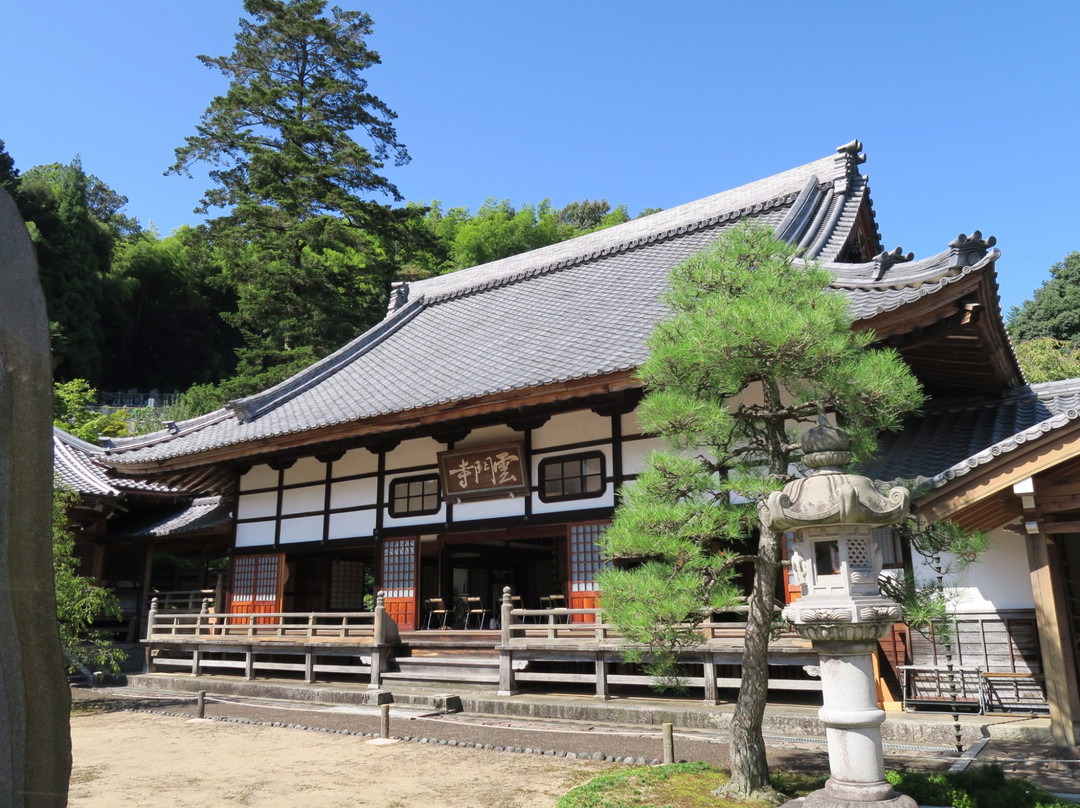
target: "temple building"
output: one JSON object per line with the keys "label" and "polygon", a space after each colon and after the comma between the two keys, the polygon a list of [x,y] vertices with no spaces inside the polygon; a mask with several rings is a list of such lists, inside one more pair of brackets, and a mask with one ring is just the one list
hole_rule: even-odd
{"label": "temple building", "polygon": [[[930,396],[930,404],[885,443],[872,477],[917,481],[915,507],[926,516],[992,531],[990,552],[956,579],[957,665],[971,671],[980,694],[995,686],[1003,702],[1050,707],[1059,737],[1073,744],[1080,706],[1076,653],[1080,614],[1070,581],[1080,579],[1080,554],[1071,548],[1070,533],[1080,533],[1079,381],[1027,386],[1003,324],[997,295],[995,240],[974,232],[919,260],[882,242],[858,141],[820,159],[747,185],[541,249],[430,279],[394,285],[385,319],[366,333],[278,386],[153,435],[111,440],[91,461],[109,470],[109,486],[131,477],[227,503],[232,516],[225,533],[232,564],[221,610],[252,612],[350,611],[366,608],[377,590],[403,635],[475,615],[476,624],[490,627],[504,586],[526,606],[595,607],[601,558],[595,541],[613,515],[619,487],[632,482],[658,440],[642,431],[634,414],[643,392],[634,372],[646,356],[645,339],[665,311],[661,298],[672,268],[742,221],[763,223],[835,276],[833,287],[849,300],[856,325],[899,352]],[[918,682],[905,680],[938,666],[941,648],[899,625],[883,655],[916,697]],[[912,563],[910,553],[887,529],[877,538],[887,567]],[[777,596],[790,601],[798,588],[788,584]]]}

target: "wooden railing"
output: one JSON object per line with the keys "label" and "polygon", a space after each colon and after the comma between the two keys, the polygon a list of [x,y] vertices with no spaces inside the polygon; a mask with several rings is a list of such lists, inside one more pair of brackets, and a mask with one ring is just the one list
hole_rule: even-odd
{"label": "wooden railing", "polygon": [[256,670],[277,671],[303,671],[306,682],[313,682],[318,673],[368,674],[371,687],[379,687],[391,648],[399,642],[398,625],[387,615],[383,596],[380,592],[374,612],[272,613],[213,613],[205,600],[199,613],[161,611],[156,599],[151,602],[145,641],[148,673],[166,667],[189,667],[192,675],[200,675],[206,668],[243,669],[247,679],[254,678]]}
{"label": "wooden railing", "polygon": [[[207,602],[197,614],[151,608],[146,636],[147,670],[180,669],[197,676],[208,670],[240,672],[249,679],[260,673],[301,672],[308,683],[325,674],[366,677],[371,688],[378,688],[393,664],[391,655],[400,641],[396,624],[387,614],[381,592],[374,612],[270,613],[212,613]],[[498,654],[499,693],[512,696],[521,682],[593,685],[597,698],[608,699],[611,685],[651,685],[655,679],[625,664],[624,653],[631,645],[597,608],[514,609],[508,588],[504,593],[500,616],[501,633],[491,646]],[[703,688],[706,703],[717,703],[719,689],[740,687],[743,630],[740,624],[714,621],[711,616],[697,627],[702,642],[680,654],[684,685]],[[820,681],[802,670],[819,662],[808,642],[785,636],[770,645],[769,687],[788,690],[821,690]],[[445,681],[474,681],[466,663]]]}
{"label": "wooden railing", "polygon": [[[499,695],[515,695],[519,681],[595,683],[595,698],[608,699],[610,684],[651,685],[656,679],[643,673],[610,673],[609,665],[622,663],[624,652],[633,645],[624,639],[614,624],[605,622],[601,608],[513,609],[510,587],[505,587],[501,606],[501,634],[499,676]],[[679,677],[682,685],[703,687],[705,703],[716,704],[720,688],[739,688],[741,676],[721,676],[717,670],[741,669],[743,649],[738,641],[745,635],[739,624],[713,621],[711,614],[695,628],[701,635],[701,643],[680,653],[680,663],[687,669],[700,667],[701,673]],[[791,637],[773,644],[770,650],[770,687],[776,689],[821,691],[821,679],[799,673],[799,667],[808,672],[819,664],[818,656],[806,642]],[[594,663],[593,673],[540,672],[527,670],[529,662],[568,662]]]}
{"label": "wooden railing", "polygon": [[175,610],[179,611],[196,612],[200,611],[206,601],[209,601],[209,605],[212,609],[215,604],[215,589],[196,589],[194,590],[159,591],[152,591],[151,600],[147,607],[153,608],[156,602],[158,612]]}

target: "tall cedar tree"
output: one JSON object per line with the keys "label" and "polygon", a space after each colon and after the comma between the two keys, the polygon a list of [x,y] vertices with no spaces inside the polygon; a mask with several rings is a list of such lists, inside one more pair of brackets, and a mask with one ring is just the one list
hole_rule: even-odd
{"label": "tall cedar tree", "polygon": [[[244,9],[252,19],[241,19],[233,54],[221,57],[199,56],[205,66],[221,71],[231,81],[226,93],[213,99],[193,135],[176,152],[176,161],[168,172],[187,174],[194,163],[208,162],[214,187],[206,191],[198,209],[227,208],[229,213],[211,222],[209,230],[227,282],[238,291],[237,310],[225,316],[243,333],[247,345],[240,353],[240,372],[252,379],[298,367],[337,347],[379,319],[383,311],[393,264],[390,245],[405,219],[422,211],[393,210],[371,200],[372,195],[402,199],[396,187],[381,172],[388,157],[400,166],[410,159],[392,124],[397,115],[368,89],[363,72],[380,61],[364,41],[373,28],[369,15],[335,7],[325,16],[325,0],[245,0]],[[369,148],[353,139],[358,132],[367,133]]]}
{"label": "tall cedar tree", "polygon": [[854,331],[845,296],[829,291],[830,274],[814,265],[795,261],[795,250],[761,226],[745,225],[724,234],[716,244],[673,269],[666,299],[672,314],[657,326],[649,341],[650,356],[638,372],[648,391],[638,412],[644,429],[665,438],[671,451],[651,454],[644,472],[626,489],[603,543],[617,567],[602,573],[603,607],[629,638],[647,645],[654,660],[671,662],[679,646],[691,643],[692,627],[702,620],[704,609],[730,609],[738,599],[734,564],[753,562],[753,582],[748,605],[742,681],[731,730],[731,793],[742,796],[767,791],[769,780],[761,724],[766,701],[768,651],[780,565],[779,537],[759,525],[754,504],[788,481],[799,455],[795,431],[823,409],[834,412],[850,433],[857,453],[866,457],[879,430],[898,427],[901,415],[922,403],[920,386],[893,350],[870,350],[873,334]]}

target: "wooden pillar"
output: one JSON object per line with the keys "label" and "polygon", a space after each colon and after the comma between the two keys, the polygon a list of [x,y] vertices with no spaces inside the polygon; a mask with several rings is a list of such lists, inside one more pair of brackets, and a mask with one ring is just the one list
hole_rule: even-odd
{"label": "wooden pillar", "polygon": [[1064,586],[1060,560],[1060,551],[1042,532],[1026,536],[1030,573],[1042,659],[1050,711],[1052,736],[1055,744],[1062,746],[1074,746],[1078,744],[1080,715],[1080,692],[1075,658],[1072,649],[1072,641],[1066,609]]}
{"label": "wooden pillar", "polygon": [[715,706],[719,703],[716,664],[715,660],[711,652],[706,652],[703,656],[704,698],[705,705]]}
{"label": "wooden pillar", "polygon": [[596,689],[595,698],[599,700],[607,700],[610,695],[609,686],[607,676],[607,660],[605,651],[601,650],[596,652],[595,669]]}

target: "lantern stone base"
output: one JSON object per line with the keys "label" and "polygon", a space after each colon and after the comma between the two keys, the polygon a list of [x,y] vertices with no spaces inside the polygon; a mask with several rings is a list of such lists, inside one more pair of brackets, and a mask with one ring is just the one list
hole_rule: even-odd
{"label": "lantern stone base", "polygon": [[[894,792],[889,784],[885,783],[893,797],[885,799],[847,799],[835,796],[829,793],[829,786],[783,804],[782,808],[919,808],[915,800],[910,797]],[[834,783],[830,779],[829,784]]]}

